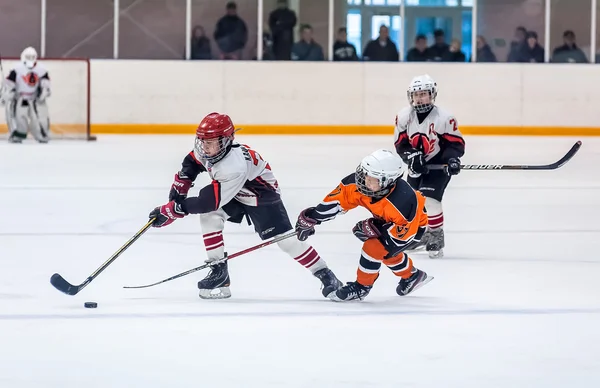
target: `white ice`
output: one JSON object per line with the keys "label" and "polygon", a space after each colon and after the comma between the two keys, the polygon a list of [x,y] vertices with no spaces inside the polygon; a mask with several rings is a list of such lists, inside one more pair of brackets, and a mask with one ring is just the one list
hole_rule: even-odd
{"label": "white ice", "polygon": [[[385,267],[371,294],[364,302],[343,304],[328,301],[320,295],[320,281],[273,246],[230,261],[233,298],[208,302],[198,298],[196,284],[207,272],[203,271],[151,288],[131,291],[121,287],[156,281],[202,264],[204,253],[198,218],[192,215],[164,229],[152,229],[77,296],[66,296],[50,286],[49,277],[57,271],[73,284],[82,282],[146,222],[150,209],[165,202],[171,182],[193,140],[190,136],[156,137],[101,136],[97,142],[56,142],[49,144],[0,145],[0,387],[14,388],[31,387],[414,387],[600,387],[600,259],[597,252],[600,235],[600,139],[583,138],[583,148],[568,164],[555,171],[464,171],[452,181],[445,197],[446,258],[434,261],[422,254],[413,256],[415,264],[436,278],[428,285],[403,299],[395,295],[396,278]],[[280,182],[292,223],[301,209],[315,204],[359,163],[360,158],[380,147],[392,148],[391,137],[295,137],[243,136],[238,137],[268,159]],[[465,163],[548,163],[559,159],[578,138],[468,137]],[[361,243],[349,232],[355,222],[368,216],[361,208],[320,227],[310,241],[342,281],[354,281]],[[261,242],[249,226],[226,225],[227,251],[234,252]],[[83,309],[84,301],[97,301],[98,309]]]}

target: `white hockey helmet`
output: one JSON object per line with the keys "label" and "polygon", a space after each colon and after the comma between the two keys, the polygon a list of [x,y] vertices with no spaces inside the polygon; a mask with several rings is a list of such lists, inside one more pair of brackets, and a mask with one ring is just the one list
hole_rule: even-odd
{"label": "white hockey helmet", "polygon": [[[357,168],[355,174],[355,179],[358,190],[361,194],[371,197],[382,197],[388,194],[392,189],[398,179],[405,173],[405,166],[401,158],[394,152],[380,148],[363,159]],[[378,190],[369,189],[366,184],[366,176],[372,177],[377,179],[380,186]]]}
{"label": "white hockey helmet", "polygon": [[[408,101],[417,113],[427,113],[433,108],[438,90],[437,84],[427,73],[413,78],[409,85],[407,92]],[[425,103],[423,100],[422,94],[417,92],[429,92],[429,97]],[[419,94],[419,98],[415,98],[415,93]]]}
{"label": "white hockey helmet", "polygon": [[28,68],[31,69],[35,66],[37,61],[38,55],[36,50],[32,47],[28,47],[23,50],[23,51],[20,58],[22,63]]}

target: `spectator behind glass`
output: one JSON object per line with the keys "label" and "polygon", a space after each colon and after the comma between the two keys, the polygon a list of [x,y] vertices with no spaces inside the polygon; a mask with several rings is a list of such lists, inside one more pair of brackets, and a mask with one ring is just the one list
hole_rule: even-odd
{"label": "spectator behind glass", "polygon": [[218,22],[214,34],[214,38],[221,52],[220,59],[241,59],[243,50],[248,40],[248,33],[246,24],[237,14],[237,6],[235,2],[231,1],[226,4],[226,15],[221,18]]}
{"label": "spectator behind glass", "polygon": [[450,47],[445,41],[445,36],[444,31],[440,29],[436,29],[434,32],[435,42],[429,49],[430,59],[434,61],[450,61],[451,59],[450,51]]}
{"label": "spectator behind glass", "polygon": [[204,28],[200,25],[196,25],[192,31],[191,46],[191,60],[207,60],[212,59],[211,48],[209,39],[206,37]]}
{"label": "spectator behind glass", "polygon": [[289,9],[287,0],[278,0],[277,4],[278,8],[270,13],[269,20],[269,27],[271,31],[271,35],[273,40],[273,51],[276,60],[291,60],[291,52],[294,41],[294,34],[293,29],[297,22],[296,14],[293,10]]}
{"label": "spectator behind glass", "polygon": [[479,34],[476,39],[477,57],[477,62],[497,62],[497,59],[495,55],[492,51],[490,47],[487,43],[484,37]]}
{"label": "spectator behind glass", "polygon": [[576,38],[574,32],[570,30],[564,31],[563,37],[564,45],[558,47],[554,49],[551,61],[558,63],[587,63],[588,59],[581,49],[576,46],[575,40]]}
{"label": "spectator behind glass", "polygon": [[354,61],[358,60],[358,59],[355,47],[347,41],[347,31],[345,27],[338,28],[336,43],[335,41],[333,48],[334,52],[333,61]]}
{"label": "spectator behind glass", "polygon": [[521,55],[521,53],[526,45],[527,31],[524,27],[520,26],[515,29],[515,39],[511,42],[510,49],[507,60],[507,62],[518,62]]}
{"label": "spectator behind glass", "polygon": [[292,48],[292,52],[291,56],[292,60],[309,61],[320,61],[324,60],[324,56],[323,51],[321,46],[313,40],[312,33],[312,26],[306,24],[301,27],[301,40],[295,43]]}
{"label": "spectator behind glass", "polygon": [[412,48],[407,52],[406,61],[411,62],[422,62],[430,60],[430,55],[429,51],[427,47],[427,39],[425,35],[420,34],[415,37],[415,47]]}
{"label": "spectator behind glass", "polygon": [[449,48],[448,62],[449,61],[454,62],[465,62],[466,60],[466,55],[461,50],[461,42],[457,39],[453,39]]}
{"label": "spectator behind glass", "polygon": [[538,37],[537,33],[533,31],[529,31],[527,34],[526,44],[522,48],[519,55],[518,62],[540,63],[544,63],[544,49],[539,45],[538,41]]}
{"label": "spectator behind glass", "polygon": [[369,42],[366,46],[363,52],[363,61],[399,61],[399,55],[398,50],[395,44],[389,37],[389,29],[385,25],[381,25],[378,38]]}

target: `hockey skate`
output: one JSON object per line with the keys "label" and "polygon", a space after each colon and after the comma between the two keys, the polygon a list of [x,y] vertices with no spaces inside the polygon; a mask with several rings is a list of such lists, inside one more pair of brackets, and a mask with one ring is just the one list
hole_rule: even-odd
{"label": "hockey skate", "polygon": [[223,299],[231,297],[230,284],[230,280],[228,272],[228,264],[226,261],[217,264],[211,265],[211,272],[202,280],[198,282],[199,294],[200,298],[205,299]]}
{"label": "hockey skate", "polygon": [[426,249],[427,244],[430,239],[431,235],[429,231],[426,231],[423,235],[420,241],[410,243],[407,247],[405,251],[408,253],[415,253],[425,251]]}
{"label": "hockey skate", "polygon": [[335,292],[335,296],[332,300],[338,301],[342,301],[363,300],[369,293],[373,286],[364,286],[359,283],[355,281],[356,282],[349,282],[344,286],[340,288]]}
{"label": "hockey skate", "polygon": [[444,240],[444,232],[442,228],[436,229],[432,231],[426,245],[426,249],[431,259],[442,258],[444,254],[443,249],[445,245]]}
{"label": "hockey skate", "polygon": [[323,296],[331,299],[335,296],[335,291],[343,286],[342,282],[338,280],[334,273],[328,268],[324,268],[314,273],[314,274],[322,283],[323,289],[322,287],[322,292]]}
{"label": "hockey skate", "polygon": [[405,296],[419,288],[434,279],[433,277],[427,275],[425,272],[415,268],[416,270],[409,278],[405,279],[401,279],[396,289],[397,294],[401,296]]}

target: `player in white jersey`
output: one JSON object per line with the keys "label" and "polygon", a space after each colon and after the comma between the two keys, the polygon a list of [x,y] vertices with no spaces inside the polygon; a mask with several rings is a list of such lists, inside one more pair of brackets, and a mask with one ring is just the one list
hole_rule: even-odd
{"label": "player in white jersey", "polygon": [[[409,167],[408,182],[415,190],[419,190],[426,198],[426,207],[428,215],[428,230],[418,246],[411,247],[415,249],[425,246],[431,258],[438,258],[443,256],[444,240],[442,199],[446,188],[452,176],[460,172],[460,158],[465,154],[465,142],[459,130],[456,118],[449,112],[435,105],[438,89],[436,82],[428,74],[414,77],[409,86],[407,93],[410,106],[403,109],[397,114],[396,119],[394,139],[397,152]],[[443,170],[429,170],[427,166],[431,164],[447,164]]]}
{"label": "player in white jersey", "polygon": [[[170,190],[168,203],[153,210],[148,217],[157,219],[152,226],[159,227],[167,226],[175,220],[190,214],[200,214],[200,221],[209,264],[226,256],[222,231],[226,221],[241,223],[245,217],[249,224],[253,223],[256,232],[262,240],[276,237],[293,229],[280,195],[280,188],[269,164],[256,151],[245,145],[234,143],[234,126],[228,114],[211,113],[201,121],[197,130],[194,149],[184,158],[181,170],[175,174],[174,182]],[[336,291],[342,284],[319,255],[314,248],[292,236],[277,243],[280,248],[297,262],[312,272],[323,284],[322,294],[326,297],[333,298]],[[218,299],[231,297],[230,280],[227,261],[211,265],[211,272],[198,283],[200,297],[204,299]],[[188,192],[200,172],[207,172],[212,180],[211,184],[201,189],[197,197],[188,197]]]}
{"label": "player in white jersey", "polygon": [[29,131],[38,142],[45,143],[49,140],[49,131],[50,127],[48,109],[45,101],[51,95],[49,73],[43,66],[37,62],[37,53],[34,48],[28,47],[21,53],[21,63],[12,70],[4,81],[3,87],[0,93],[0,104],[5,105],[6,118],[9,131],[9,141],[13,143],[21,143]]}

